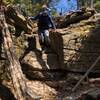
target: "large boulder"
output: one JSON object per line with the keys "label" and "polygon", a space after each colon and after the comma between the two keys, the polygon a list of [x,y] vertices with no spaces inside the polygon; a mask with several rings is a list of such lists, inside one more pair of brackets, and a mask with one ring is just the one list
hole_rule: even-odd
{"label": "large boulder", "polygon": [[[75,71],[86,71],[92,64],[99,55],[100,53],[100,35],[99,36],[100,28],[100,22],[99,17],[100,19],[100,14],[95,14],[95,15],[91,17],[87,20],[83,20],[78,23],[74,24],[72,24],[66,28],[61,29],[57,29],[57,32],[51,32],[50,36],[51,40],[51,44],[53,49],[57,54],[59,58],[60,65],[62,69],[67,69]],[[96,69],[100,69],[99,66],[100,62],[99,61],[97,65],[96,63]]]}

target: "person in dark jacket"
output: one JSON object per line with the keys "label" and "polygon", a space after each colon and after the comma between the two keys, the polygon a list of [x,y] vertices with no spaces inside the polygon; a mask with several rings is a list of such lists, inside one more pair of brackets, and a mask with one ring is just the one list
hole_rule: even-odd
{"label": "person in dark jacket", "polygon": [[49,12],[47,11],[49,10],[43,9],[38,15],[34,17],[30,17],[30,19],[34,20],[38,20],[38,30],[39,40],[42,50],[44,50],[46,48],[50,47],[50,43],[49,32],[50,27],[51,28],[55,30],[56,30],[55,26]]}

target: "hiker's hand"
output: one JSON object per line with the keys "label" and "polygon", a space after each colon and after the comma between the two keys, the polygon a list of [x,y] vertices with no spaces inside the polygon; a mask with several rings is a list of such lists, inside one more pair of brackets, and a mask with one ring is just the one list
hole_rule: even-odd
{"label": "hiker's hand", "polygon": [[31,19],[31,17],[29,17],[26,19],[30,21]]}
{"label": "hiker's hand", "polygon": [[57,30],[55,29],[51,29],[52,32],[57,32]]}
{"label": "hiker's hand", "polygon": [[54,32],[57,32],[57,29],[54,29]]}

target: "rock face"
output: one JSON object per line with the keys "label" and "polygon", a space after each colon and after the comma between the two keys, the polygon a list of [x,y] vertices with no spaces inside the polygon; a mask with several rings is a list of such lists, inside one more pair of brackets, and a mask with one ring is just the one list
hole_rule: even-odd
{"label": "rock face", "polygon": [[[42,80],[46,79],[50,78],[49,79],[54,77],[53,73],[57,73],[55,72],[51,73],[47,72],[49,71],[53,72],[52,71],[57,69],[61,66],[59,66],[58,56],[54,53],[53,52],[49,53],[45,53],[39,50],[40,48],[39,42],[37,34],[35,34],[34,43],[37,43],[35,44],[32,43],[32,45],[35,45],[33,49],[31,47],[31,49],[27,49],[30,48],[29,47],[25,50],[23,51],[27,53],[22,54],[23,57],[21,65],[22,65],[22,69],[26,76],[31,79],[42,79]],[[28,50],[28,52],[26,51]]]}
{"label": "rock face", "polygon": [[[69,27],[61,29],[58,29],[58,32],[54,33],[52,31],[50,35],[52,47],[53,49],[57,54],[58,55],[60,64],[62,69],[67,69],[75,71],[86,71],[92,64],[99,55],[100,53],[100,35],[99,36],[100,28],[100,14],[95,14],[95,15],[91,17],[87,20],[83,20],[78,23],[72,24]],[[99,61],[95,68],[100,70],[99,66],[100,62]]]}

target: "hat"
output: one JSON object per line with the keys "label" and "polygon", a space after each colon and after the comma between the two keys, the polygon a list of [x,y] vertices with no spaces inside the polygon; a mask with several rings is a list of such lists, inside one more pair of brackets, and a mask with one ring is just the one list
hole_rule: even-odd
{"label": "hat", "polygon": [[47,8],[47,5],[43,5],[42,7],[43,9]]}

